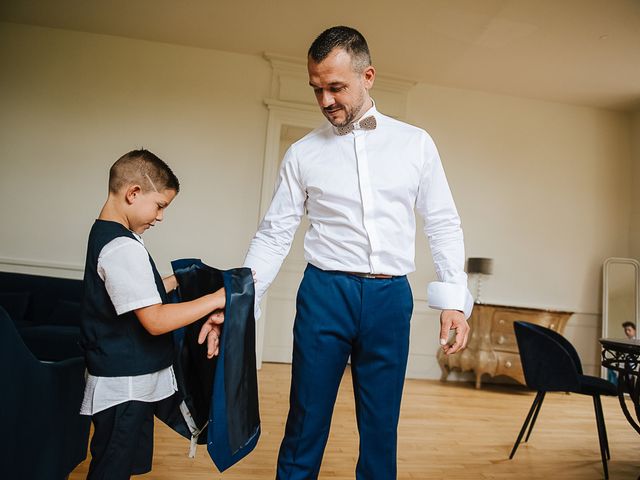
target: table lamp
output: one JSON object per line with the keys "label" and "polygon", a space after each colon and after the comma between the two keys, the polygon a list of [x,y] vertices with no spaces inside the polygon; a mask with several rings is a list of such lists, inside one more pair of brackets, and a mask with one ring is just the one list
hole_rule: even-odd
{"label": "table lamp", "polygon": [[493,258],[475,257],[469,257],[467,260],[467,267],[466,272],[470,275],[474,275],[476,278],[476,288],[475,303],[482,303],[480,298],[482,279],[483,275],[491,275],[493,272]]}

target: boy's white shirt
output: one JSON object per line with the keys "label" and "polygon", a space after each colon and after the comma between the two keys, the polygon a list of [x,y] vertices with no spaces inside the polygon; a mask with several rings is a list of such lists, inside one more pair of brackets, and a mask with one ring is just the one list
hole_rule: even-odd
{"label": "boy's white shirt", "polygon": [[[134,233],[138,241],[125,237],[118,237],[104,246],[99,255],[97,269],[98,274],[105,283],[106,289],[118,315],[140,308],[161,303],[148,255],[141,237]],[[127,401],[135,401],[152,402],[161,400],[170,396],[177,391],[177,384],[172,366],[159,371],[137,376],[103,377],[88,374],[80,414],[91,415]]]}

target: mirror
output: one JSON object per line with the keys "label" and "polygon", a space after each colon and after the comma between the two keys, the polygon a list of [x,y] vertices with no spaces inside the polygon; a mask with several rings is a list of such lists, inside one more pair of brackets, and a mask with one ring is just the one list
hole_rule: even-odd
{"label": "mirror", "polygon": [[[602,338],[637,338],[636,326],[639,318],[640,264],[637,260],[626,258],[607,258],[603,265],[603,297],[602,320]],[[634,327],[625,326],[630,321]]]}

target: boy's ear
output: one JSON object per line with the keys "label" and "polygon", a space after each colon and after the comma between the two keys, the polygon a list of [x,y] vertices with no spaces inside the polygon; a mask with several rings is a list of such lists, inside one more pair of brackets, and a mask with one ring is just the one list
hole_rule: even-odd
{"label": "boy's ear", "polygon": [[125,197],[127,204],[131,204],[134,203],[135,199],[142,193],[141,187],[138,185],[130,185],[127,189],[125,193]]}

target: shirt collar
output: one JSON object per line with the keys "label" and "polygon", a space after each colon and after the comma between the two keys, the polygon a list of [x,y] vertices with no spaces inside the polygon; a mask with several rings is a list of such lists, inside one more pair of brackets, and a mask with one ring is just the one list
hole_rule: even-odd
{"label": "shirt collar", "polygon": [[[375,99],[371,98],[372,103],[372,107],[370,108],[361,115],[357,120],[353,122],[354,125],[358,125],[359,121],[370,116],[375,116],[377,121],[378,117],[378,113],[376,106]],[[336,133],[337,135],[337,127],[336,127],[331,124],[330,124],[335,134]]]}

